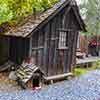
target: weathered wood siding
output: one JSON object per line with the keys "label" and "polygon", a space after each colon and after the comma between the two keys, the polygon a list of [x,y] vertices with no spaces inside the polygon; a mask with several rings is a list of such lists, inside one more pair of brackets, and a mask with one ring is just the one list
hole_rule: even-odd
{"label": "weathered wood siding", "polygon": [[65,8],[45,25],[42,28],[32,35],[32,43],[31,54],[36,57],[37,65],[41,67],[42,70],[44,70],[46,76],[50,76],[60,74],[66,73],[71,71],[72,69],[72,67],[71,67],[75,62],[75,54],[77,42],[78,31],[79,29],[79,25],[76,18],[74,12],[73,14],[73,10],[69,8]]}
{"label": "weathered wood siding", "polygon": [[[31,56],[35,56],[36,60],[36,64],[44,71],[46,76],[51,76],[59,74],[63,74],[71,71],[72,69],[72,67],[75,63],[75,53],[77,45],[77,39],[79,27],[79,25],[75,16],[75,14],[71,8],[70,7],[68,8],[66,7],[58,14],[46,24],[40,29],[34,33],[33,34],[30,38],[12,37],[7,38],[9,39],[4,39],[5,43],[1,38],[3,48],[1,49],[3,56],[1,56],[2,60],[6,60],[8,58],[13,61],[20,64],[25,57]],[[6,50],[5,48],[6,45]]]}
{"label": "weathered wood siding", "polygon": [[[29,32],[28,34],[25,38],[17,37],[5,37],[5,39],[0,38],[0,47],[2,48],[0,53],[1,53],[0,59],[2,59],[1,62],[6,61],[4,60],[9,59],[15,62],[20,64],[24,58],[30,56],[34,56],[36,59],[36,63],[44,72],[46,76],[51,76],[55,75],[62,74],[72,71],[72,69],[75,64],[75,55],[77,44],[78,32],[82,30],[86,31],[85,29],[85,25],[79,14],[78,8],[77,5],[72,2],[73,3],[64,2],[66,3],[61,5],[63,6],[57,8],[54,12],[52,11],[51,10],[49,16],[44,14],[42,14],[46,16],[41,17],[42,23],[41,21],[37,19],[36,23],[31,23],[35,25],[31,25],[34,26],[33,29],[29,26],[24,29],[28,29],[27,28],[31,29],[31,32],[30,30],[26,32],[23,35],[27,34],[27,32]],[[17,36],[18,31],[16,34],[15,36]],[[23,32],[22,30],[22,32],[21,35]]]}

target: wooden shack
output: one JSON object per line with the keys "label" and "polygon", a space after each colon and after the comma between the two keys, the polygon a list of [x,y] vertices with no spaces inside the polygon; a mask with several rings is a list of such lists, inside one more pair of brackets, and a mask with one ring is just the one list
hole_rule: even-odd
{"label": "wooden shack", "polygon": [[21,63],[24,58],[30,56],[35,56],[36,58],[36,63],[44,72],[45,76],[51,76],[68,73],[69,71],[70,73],[72,69],[72,65],[75,57],[75,53],[77,45],[78,33],[81,31],[86,31],[85,29],[85,25],[80,15],[78,7],[75,1],[76,0],[61,0],[51,8],[44,12],[40,13],[36,16],[34,18],[34,15],[29,16],[25,21],[20,27],[11,28],[6,32],[1,33],[0,40],[0,44],[2,48],[0,48],[0,60],[2,61],[1,64],[8,60],[8,59],[12,61],[17,63]]}

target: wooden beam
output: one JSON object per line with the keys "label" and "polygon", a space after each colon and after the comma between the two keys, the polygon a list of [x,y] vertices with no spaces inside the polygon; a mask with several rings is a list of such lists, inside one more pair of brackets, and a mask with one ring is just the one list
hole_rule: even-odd
{"label": "wooden beam", "polygon": [[44,47],[42,46],[38,47],[34,48],[33,46],[32,50],[37,50],[44,49]]}
{"label": "wooden beam", "polygon": [[65,78],[69,76],[73,76],[73,74],[71,73],[67,73],[58,75],[47,77],[44,76],[44,78],[46,81],[55,80],[61,79]]}
{"label": "wooden beam", "polygon": [[71,32],[75,31],[75,32],[79,30],[68,29],[64,28],[60,28],[58,29],[57,30],[57,31],[66,32]]}
{"label": "wooden beam", "polygon": [[58,48],[56,49],[58,50],[68,50],[68,47],[60,47]]}

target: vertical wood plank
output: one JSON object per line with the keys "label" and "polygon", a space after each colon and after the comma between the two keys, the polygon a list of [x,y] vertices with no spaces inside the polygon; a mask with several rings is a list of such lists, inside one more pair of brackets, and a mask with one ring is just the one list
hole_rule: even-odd
{"label": "vertical wood plank", "polygon": [[44,48],[44,56],[43,61],[44,59],[43,64],[45,70],[44,71],[47,77],[48,75],[48,71],[49,73],[48,69],[49,59],[49,49],[50,41],[48,40],[50,32],[50,24],[47,24],[44,29],[45,36],[43,37],[45,37],[44,41],[45,39]]}
{"label": "vertical wood plank", "polygon": [[70,71],[74,71],[73,70],[76,64],[76,54],[77,44],[78,36],[78,32],[75,32],[75,36],[73,45],[73,49],[72,62],[72,69],[71,67]]}
{"label": "vertical wood plank", "polygon": [[[71,40],[70,31],[67,31],[66,34],[66,45],[68,48],[68,50],[65,50],[64,53],[64,73],[65,73],[69,72],[69,68],[70,64],[69,66],[70,59],[69,57],[70,53],[70,47],[72,44],[71,45]],[[64,24],[64,28],[66,29],[70,29],[70,24],[71,18],[70,17],[70,13],[66,14],[64,21],[65,23]],[[66,12],[65,11],[65,13],[66,13]]]}
{"label": "vertical wood plank", "polygon": [[29,40],[29,56],[32,56],[32,39],[34,38],[30,37]]}
{"label": "vertical wood plank", "polygon": [[50,41],[50,45],[49,49],[50,47],[49,54],[49,75],[56,75],[56,72],[54,64],[55,54],[55,49],[56,35],[56,17],[54,17],[51,22],[50,25],[50,30],[51,36]]}
{"label": "vertical wood plank", "polygon": [[56,37],[55,44],[55,49],[54,53],[55,51],[54,58],[54,65],[55,69],[54,67],[55,73],[56,75],[58,72],[58,66],[57,68],[58,64],[59,61],[58,60],[59,52],[57,48],[58,48],[59,44],[59,31],[56,30],[59,29],[61,25],[60,20],[61,22],[60,16],[58,15],[56,16],[54,17],[56,17],[55,20],[55,39]]}

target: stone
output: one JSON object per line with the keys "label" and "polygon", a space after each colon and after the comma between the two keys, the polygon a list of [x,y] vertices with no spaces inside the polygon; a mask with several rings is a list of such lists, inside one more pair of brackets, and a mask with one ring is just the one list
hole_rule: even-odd
{"label": "stone", "polygon": [[[12,86],[13,85],[8,85],[4,84],[6,85],[0,83],[0,89],[1,93],[0,91],[0,100],[99,100],[100,98],[100,70],[94,70],[96,71],[91,71],[86,74],[81,76],[77,78],[71,79],[73,80],[68,80],[58,83],[51,85],[47,86],[49,87],[44,88],[41,90],[34,90],[36,91],[28,90],[21,91],[23,90],[21,90],[13,92],[6,92],[9,90],[10,89],[8,88],[13,89],[17,90],[16,89],[15,87],[11,88]],[[1,90],[4,90],[6,88],[7,91],[5,92],[1,91]]]}

